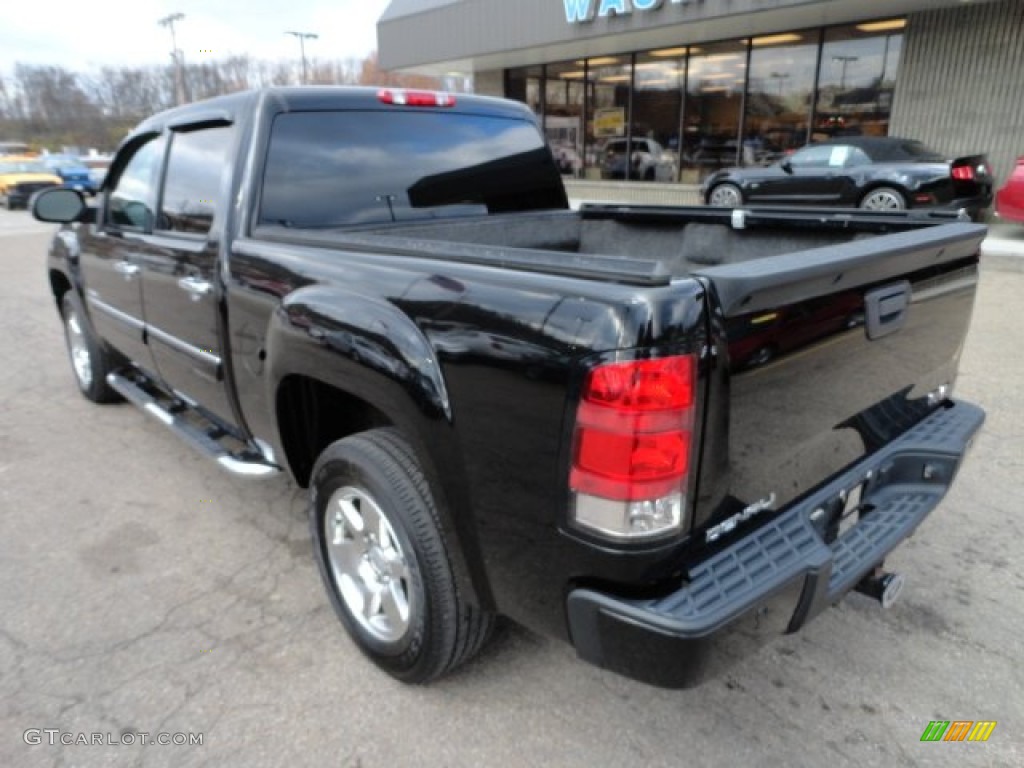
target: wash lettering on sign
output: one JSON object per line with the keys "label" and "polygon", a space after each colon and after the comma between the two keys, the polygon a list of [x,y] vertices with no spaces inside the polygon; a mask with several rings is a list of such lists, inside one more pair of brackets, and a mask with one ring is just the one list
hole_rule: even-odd
{"label": "wash lettering on sign", "polygon": [[[666,4],[664,0],[563,0],[567,21],[571,24],[591,21],[595,18],[605,18],[615,16],[629,16],[635,11],[651,11],[659,9]],[[691,5],[696,0],[668,0],[668,5]]]}

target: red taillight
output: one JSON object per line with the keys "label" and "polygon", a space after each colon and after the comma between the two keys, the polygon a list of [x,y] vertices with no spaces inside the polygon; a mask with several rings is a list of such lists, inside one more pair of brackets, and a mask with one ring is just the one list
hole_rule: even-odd
{"label": "red taillight", "polygon": [[603,365],[591,371],[584,388],[583,397],[584,402],[629,412],[648,412],[686,408],[692,404],[693,394],[693,356],[683,356]]}
{"label": "red taillight", "polygon": [[584,427],[579,430],[576,460],[570,482],[576,491],[612,500],[631,501],[659,498],[679,489],[681,480],[686,476],[689,459],[689,435],[679,432],[648,435],[638,434],[615,434]]}
{"label": "red taillight", "polygon": [[952,168],[952,175],[953,179],[963,181],[969,181],[975,179],[975,172],[973,167],[968,165],[958,166]]}
{"label": "red taillight", "polygon": [[601,365],[589,373],[578,410],[570,484],[574,492],[616,501],[634,501],[655,500],[673,493],[683,493],[689,469],[693,419],[696,364],[693,355]]}
{"label": "red taillight", "polygon": [[381,89],[378,93],[378,98],[382,103],[401,106],[444,107],[454,107],[456,98],[451,94],[441,92],[408,90],[402,89]]}

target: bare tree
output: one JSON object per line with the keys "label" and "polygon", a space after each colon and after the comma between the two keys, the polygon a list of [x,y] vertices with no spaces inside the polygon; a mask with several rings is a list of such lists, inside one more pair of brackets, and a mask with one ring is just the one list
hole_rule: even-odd
{"label": "bare tree", "polygon": [[[145,67],[103,67],[96,71],[77,73],[60,67],[19,64],[15,65],[13,78],[0,77],[0,138],[17,138],[54,149],[64,145],[112,149],[132,126],[147,116],[171,107],[176,103],[174,74],[170,68],[160,65]],[[300,80],[293,61],[257,60],[245,55],[235,55],[219,60],[188,64],[184,74],[188,92],[197,100],[258,87],[294,85]],[[364,59],[313,60],[308,82],[321,85],[389,85],[399,87],[438,88],[440,83],[434,78],[386,72],[380,68],[374,52]]]}
{"label": "bare tree", "polygon": [[391,72],[380,69],[377,52],[373,51],[362,61],[359,77],[357,82],[362,85],[383,85],[410,88],[436,89],[440,87],[439,80],[433,77]]}

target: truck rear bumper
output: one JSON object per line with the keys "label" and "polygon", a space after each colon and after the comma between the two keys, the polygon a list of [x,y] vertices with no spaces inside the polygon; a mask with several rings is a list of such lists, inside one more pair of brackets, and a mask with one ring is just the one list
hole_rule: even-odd
{"label": "truck rear bumper", "polygon": [[[572,640],[581,659],[657,686],[676,688],[694,686],[775,635],[794,632],[829,605],[834,604],[869,573],[928,516],[945,495],[976,432],[984,421],[984,410],[959,401],[936,411],[902,436],[840,474],[757,529],[738,538],[692,569],[688,583],[674,593],[654,599],[624,598],[581,587],[570,592],[566,602]],[[841,512],[848,494],[857,487],[863,492],[860,519],[834,540],[826,532]]]}

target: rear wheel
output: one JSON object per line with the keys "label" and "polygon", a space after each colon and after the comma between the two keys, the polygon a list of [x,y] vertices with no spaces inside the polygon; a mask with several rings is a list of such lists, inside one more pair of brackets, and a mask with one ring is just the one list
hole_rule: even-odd
{"label": "rear wheel", "polygon": [[67,350],[77,384],[82,394],[88,399],[97,403],[119,402],[123,398],[107,383],[106,376],[118,366],[114,354],[106,349],[102,343],[94,334],[84,313],[80,299],[72,289],[64,294],[61,305]]}
{"label": "rear wheel", "polygon": [[486,639],[494,622],[492,614],[468,603],[457,587],[447,543],[441,529],[437,507],[424,475],[408,443],[393,429],[376,429],[335,442],[324,451],[314,467],[311,484],[310,523],[317,561],[333,607],[352,639],[366,656],[396,679],[411,683],[427,682],[458,666],[477,652]]}
{"label": "rear wheel", "polygon": [[907,206],[905,197],[899,190],[889,187],[878,187],[866,193],[860,202],[859,207],[866,210],[885,211],[905,210]]}
{"label": "rear wheel", "polygon": [[757,350],[749,359],[747,363],[748,367],[755,367],[767,364],[775,357],[776,351],[774,347],[770,345],[765,345]]}
{"label": "rear wheel", "polygon": [[707,199],[707,204],[712,206],[723,207],[739,207],[743,202],[741,190],[735,185],[730,183],[723,183],[715,186],[709,191]]}

